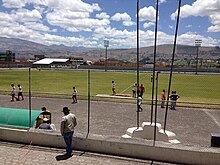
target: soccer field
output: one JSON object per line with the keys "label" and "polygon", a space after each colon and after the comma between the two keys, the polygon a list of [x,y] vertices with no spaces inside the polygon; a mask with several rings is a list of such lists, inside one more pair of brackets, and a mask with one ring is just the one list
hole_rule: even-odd
{"label": "soccer field", "polygon": [[[31,92],[61,94],[72,95],[72,87],[76,86],[79,95],[87,95],[88,91],[88,71],[81,71],[73,70],[75,71],[65,70],[33,70],[30,72]],[[172,82],[171,86],[171,90],[176,90],[180,97],[179,101],[186,102],[203,102],[213,104],[220,104],[220,84],[219,86],[220,79],[220,75],[205,75],[183,74],[173,74]],[[137,76],[135,72],[113,72],[91,71],[90,74],[90,83],[91,95],[94,96],[98,94],[107,94],[111,95],[111,81],[114,80],[116,84],[116,92],[119,94],[131,94],[132,86],[137,80]],[[28,92],[29,88],[29,70],[0,70],[0,79],[1,83],[0,88],[1,91],[10,91],[12,82],[17,88],[17,84],[21,84],[24,92]],[[143,84],[145,88],[144,99],[149,100],[151,99],[151,90],[152,86],[151,79],[151,73],[140,73],[140,84]],[[160,94],[163,89],[167,90],[168,88],[169,74],[163,73],[159,74],[158,93],[158,99]]]}

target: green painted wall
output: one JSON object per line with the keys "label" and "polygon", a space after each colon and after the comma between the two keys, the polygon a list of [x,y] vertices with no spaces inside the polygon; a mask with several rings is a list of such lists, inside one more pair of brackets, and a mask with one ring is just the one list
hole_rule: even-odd
{"label": "green painted wall", "polygon": [[[26,109],[7,108],[4,108],[0,107],[0,126],[14,127],[19,128],[29,128],[29,113],[30,111]],[[43,111],[39,110],[31,110],[31,126],[33,126],[36,119],[40,114]]]}

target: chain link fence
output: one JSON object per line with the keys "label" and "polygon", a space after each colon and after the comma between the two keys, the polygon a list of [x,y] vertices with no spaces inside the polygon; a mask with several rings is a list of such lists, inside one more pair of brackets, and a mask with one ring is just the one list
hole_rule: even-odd
{"label": "chain link fence", "polygon": [[[1,85],[0,89],[1,95],[9,96],[11,93],[11,83],[15,85],[18,92],[17,84],[21,84],[25,100],[29,97],[33,98],[31,107],[36,107],[47,106],[51,111],[55,125],[59,125],[61,114],[57,112],[57,107],[65,106],[69,106],[77,116],[79,121],[77,131],[81,133],[91,133],[103,135],[112,135],[121,136],[125,134],[127,129],[133,127],[142,127],[143,122],[159,122],[163,128],[165,120],[165,108],[161,108],[161,91],[167,90],[169,74],[166,72],[158,72],[157,83],[155,87],[155,98],[159,99],[153,103],[157,103],[157,110],[153,105],[153,112],[151,104],[152,78],[151,72],[140,72],[139,85],[144,85],[144,90],[142,104],[143,112],[137,112],[137,96],[133,96],[132,90],[137,82],[137,76],[136,72],[130,71],[121,71],[85,70],[39,70],[35,69],[27,70],[24,69],[20,70],[0,70]],[[219,83],[220,77],[218,74],[208,75],[196,75],[192,73],[174,73],[171,87],[172,91],[175,90],[180,97],[177,101],[176,111],[170,110],[168,106],[167,126],[166,129],[176,134],[176,139],[183,144],[190,145],[210,146],[211,133],[218,132],[220,125],[220,110]],[[72,103],[73,86],[77,91],[78,104]],[[23,105],[16,105],[22,108],[29,108],[27,104]],[[36,99],[40,99],[42,103],[35,103]],[[114,81],[115,93],[112,90],[113,86],[112,81]],[[6,106],[12,106],[9,102]]]}

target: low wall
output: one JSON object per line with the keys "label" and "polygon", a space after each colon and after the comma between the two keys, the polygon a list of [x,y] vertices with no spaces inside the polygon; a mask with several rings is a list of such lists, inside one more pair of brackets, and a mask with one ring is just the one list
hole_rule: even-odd
{"label": "low wall", "polygon": [[[153,146],[153,142],[148,140],[140,139],[127,139],[119,137],[113,136],[106,136],[91,134],[87,136],[83,134],[77,134],[77,132],[74,136],[74,140],[73,147],[77,150],[94,152],[106,154],[116,155],[137,158],[151,160],[183,164],[189,164],[208,165],[210,164],[215,165],[219,164],[220,160],[220,148],[209,148],[190,146],[186,146],[179,144],[171,144],[163,142],[156,142],[155,148]],[[0,127],[0,140],[15,142],[29,144],[43,146],[62,148],[65,148],[65,144],[62,136],[61,136],[59,131],[55,131],[34,129],[27,130],[15,129],[6,128]]]}

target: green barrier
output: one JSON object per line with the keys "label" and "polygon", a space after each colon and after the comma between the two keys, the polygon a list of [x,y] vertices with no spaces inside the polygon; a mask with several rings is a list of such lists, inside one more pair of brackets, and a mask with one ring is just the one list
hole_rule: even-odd
{"label": "green barrier", "polygon": [[[21,128],[29,128],[29,124],[30,120],[29,119],[29,115],[30,111],[26,109],[7,108],[4,108],[0,107],[0,126],[12,127]],[[37,117],[41,114],[42,111],[36,110],[31,110],[31,126],[33,126]]]}

